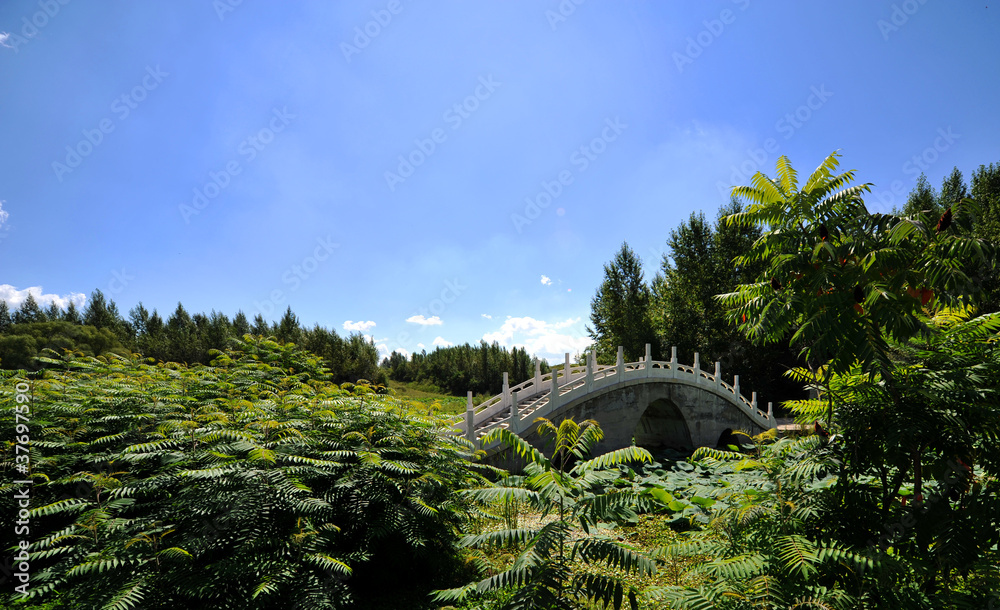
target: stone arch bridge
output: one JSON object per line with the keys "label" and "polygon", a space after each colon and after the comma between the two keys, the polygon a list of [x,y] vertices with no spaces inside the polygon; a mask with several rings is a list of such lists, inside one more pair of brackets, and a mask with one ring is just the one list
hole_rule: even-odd
{"label": "stone arch bridge", "polygon": [[716,361],[714,375],[702,370],[696,352],[692,366],[679,364],[675,346],[670,361],[652,361],[651,346],[647,344],[645,358],[637,362],[623,363],[623,348],[619,346],[616,365],[597,365],[592,354],[585,365],[570,366],[570,356],[566,353],[564,369],[543,375],[536,360],[534,378],[510,388],[504,372],[503,391],[474,408],[470,391],[465,416],[453,422],[456,430],[490,455],[498,452],[499,444],[482,447],[481,439],[493,429],[500,427],[509,429],[537,446],[537,427],[531,424],[539,416],[557,423],[568,416],[577,421],[593,419],[600,423],[605,438],[594,450],[594,455],[632,445],[633,437],[636,444],[648,448],[691,449],[702,446],[716,446],[723,435],[734,430],[744,430],[756,433],[776,427],[771,402],[765,412],[758,408],[755,391],[749,399],[741,395],[738,375],[729,385],[722,380],[720,363]]}

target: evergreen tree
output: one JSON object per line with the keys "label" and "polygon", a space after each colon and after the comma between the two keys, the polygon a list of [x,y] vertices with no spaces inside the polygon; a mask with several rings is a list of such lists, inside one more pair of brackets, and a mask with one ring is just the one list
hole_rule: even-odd
{"label": "evergreen tree", "polygon": [[[1000,251],[1000,163],[987,165],[982,165],[972,174],[971,197],[978,205],[980,209],[973,228],[973,236],[987,241]],[[984,265],[970,272],[974,290],[982,294],[981,313],[1000,311],[1000,261],[995,258],[988,265]]]}
{"label": "evergreen tree", "polygon": [[66,310],[63,315],[61,320],[76,324],[82,324],[82,319],[74,301],[70,300]]}
{"label": "evergreen tree", "polygon": [[29,292],[25,300],[14,314],[13,319],[13,324],[23,324],[46,321],[46,316],[39,306],[33,294]]}
{"label": "evergreen tree", "polygon": [[921,173],[901,212],[894,211],[894,213],[908,216],[918,214],[925,211],[929,212],[930,216],[935,218],[939,216],[943,211],[939,202],[939,198],[934,189],[930,184],[925,174]]}
{"label": "evergreen tree", "polygon": [[659,348],[649,315],[650,291],[644,280],[640,260],[627,244],[623,243],[612,262],[604,266],[605,279],[591,302],[591,322],[593,326],[586,329],[595,342],[597,358],[603,363],[613,363],[616,358],[618,345],[624,346],[625,361],[633,361],[645,356],[645,344],[653,344],[654,358],[659,358]]}
{"label": "evergreen tree", "polygon": [[62,312],[57,303],[53,300],[45,311],[45,316],[47,320],[52,321],[57,321],[62,319]]}
{"label": "evergreen tree", "polygon": [[949,208],[955,203],[970,196],[961,171],[955,166],[950,175],[944,179],[939,196],[939,203],[938,207],[942,210]]}
{"label": "evergreen tree", "polygon": [[0,300],[0,334],[4,334],[8,332],[12,322],[8,306],[5,300]]}
{"label": "evergreen tree", "polygon": [[301,331],[298,318],[292,311],[290,306],[288,306],[277,327],[276,337],[279,342],[288,343],[299,343],[301,338]]}
{"label": "evergreen tree", "polygon": [[264,337],[268,337],[272,335],[271,327],[260,313],[255,315],[253,325],[251,329],[252,334]]}
{"label": "evergreen tree", "polygon": [[249,322],[245,314],[240,309],[234,317],[231,324],[233,333],[237,338],[241,338],[246,334],[250,334],[251,330]]}
{"label": "evergreen tree", "polygon": [[99,329],[106,328],[110,329],[114,331],[119,325],[120,319],[117,308],[113,301],[109,304],[106,300],[101,290],[97,289],[92,292],[83,314],[83,322],[87,325],[93,326]]}

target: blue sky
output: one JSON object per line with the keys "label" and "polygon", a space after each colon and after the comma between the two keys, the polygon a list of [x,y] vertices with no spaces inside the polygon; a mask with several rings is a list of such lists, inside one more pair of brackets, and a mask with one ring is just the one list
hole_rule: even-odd
{"label": "blue sky", "polygon": [[330,2],[5,0],[0,6],[0,127],[0,296],[16,306],[30,290],[43,302],[83,301],[96,287],[115,300],[124,315],[140,301],[167,316],[180,300],[190,312],[259,313],[276,320],[289,304],[304,323],[369,333],[384,351],[433,349],[433,345],[495,339],[554,360],[585,347],[590,301],[609,261],[624,240],[644,259],[647,279],[655,274],[669,231],[697,210],[713,219],[728,190],[759,169],[773,175],[775,158],[785,154],[805,174],[839,148],[844,166],[876,185],[869,209],[885,211],[904,200],[922,168],[936,187],[955,165],[968,177],[978,165],[1000,161],[1000,36],[1000,4],[935,0],[768,3],[760,1],[601,3],[591,0],[476,2]]}

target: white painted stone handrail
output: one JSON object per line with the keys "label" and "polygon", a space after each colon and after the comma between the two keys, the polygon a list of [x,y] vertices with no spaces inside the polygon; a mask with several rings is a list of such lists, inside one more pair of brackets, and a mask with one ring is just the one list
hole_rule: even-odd
{"label": "white painted stone handrail", "polygon": [[[753,421],[765,430],[777,426],[770,402],[766,412],[758,408],[755,391],[750,400],[740,394],[739,377],[735,375],[732,386],[721,379],[721,364],[716,361],[714,374],[701,370],[697,352],[692,366],[678,364],[675,346],[670,361],[652,361],[648,344],[645,358],[637,362],[623,363],[622,350],[619,346],[616,365],[596,365],[591,358],[586,366],[567,366],[555,377],[557,370],[542,376],[537,360],[534,377],[515,386],[509,387],[504,374],[504,391],[473,408],[470,391],[467,401],[467,412],[453,422],[456,431],[475,442],[496,427],[505,427],[517,432],[526,431],[536,417],[547,417],[568,402],[628,380],[647,378],[672,379],[678,382],[699,387],[725,399],[741,410]],[[512,409],[512,398],[517,399],[517,406]],[[569,365],[569,353],[565,362]]]}

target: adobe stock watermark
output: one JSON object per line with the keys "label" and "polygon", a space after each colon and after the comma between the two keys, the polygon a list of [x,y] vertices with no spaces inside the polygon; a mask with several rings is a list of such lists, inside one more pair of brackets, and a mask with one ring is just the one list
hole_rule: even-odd
{"label": "adobe stock watermark", "polygon": [[352,55],[359,54],[370,45],[373,40],[381,34],[383,30],[392,22],[394,16],[400,14],[404,8],[399,0],[390,0],[383,9],[379,9],[371,12],[372,19],[368,21],[362,26],[355,26],[355,36],[351,41],[353,45],[346,42],[341,42],[340,49],[346,61],[350,63]]}
{"label": "adobe stock watermark", "polygon": [[243,0],[213,0],[212,6],[220,22],[224,21],[225,17],[230,13],[235,11],[243,2]]}
{"label": "adobe stock watermark", "polygon": [[552,30],[555,31],[558,25],[567,21],[568,18],[575,13],[577,7],[582,5],[587,0],[561,0],[558,5],[555,11],[546,9],[545,16]]}
{"label": "adobe stock watermark", "polygon": [[565,169],[558,172],[552,180],[542,180],[540,189],[534,195],[525,197],[526,204],[520,213],[512,213],[510,217],[515,229],[519,234],[523,232],[523,228],[539,217],[542,210],[546,208],[563,193],[564,189],[573,183],[577,174],[581,174],[606,151],[610,143],[616,141],[628,126],[617,116],[613,119],[609,118],[605,119],[605,126],[599,135],[586,144],[581,146],[569,156],[569,163],[577,170]]}
{"label": "adobe stock watermark", "polygon": [[22,598],[26,597],[30,581],[30,569],[28,549],[30,545],[29,537],[31,523],[30,514],[31,488],[34,482],[30,480],[31,468],[29,448],[31,443],[29,426],[32,414],[30,385],[26,382],[21,381],[15,384],[15,398],[13,407],[15,418],[13,446],[17,473],[23,479],[12,481],[16,486],[14,495],[17,511],[12,528],[17,540],[17,552],[13,558],[13,577],[21,583],[13,588]]}
{"label": "adobe stock watermark", "polygon": [[[683,73],[686,66],[691,64],[704,53],[705,49],[709,46],[724,33],[726,26],[730,25],[736,21],[737,14],[727,7],[720,12],[717,19],[704,20],[702,23],[705,28],[693,37],[686,37],[687,44],[683,53],[675,51],[671,56],[679,73]],[[749,7],[751,0],[732,0],[743,12]]]}
{"label": "adobe stock watermark", "polygon": [[[733,186],[746,184],[753,175],[762,170],[768,165],[772,155],[776,157],[780,147],[779,140],[773,136],[765,140],[761,147],[747,149],[747,158],[739,164],[731,165],[730,186],[725,185],[721,180],[716,183],[717,189],[722,196],[729,197]],[[810,93],[806,98],[803,103],[777,120],[774,126],[775,130],[782,135],[784,140],[789,140],[813,117],[814,113],[821,109],[834,94],[826,88],[825,84],[810,86]]]}
{"label": "adobe stock watermark", "polygon": [[882,36],[884,41],[888,41],[890,34],[897,31],[908,22],[910,18],[918,12],[922,5],[926,4],[928,0],[905,0],[899,4],[892,4],[892,9],[888,20],[883,19],[879,19],[876,24]]}
{"label": "adobe stock watermark", "polygon": [[[190,204],[182,203],[178,205],[179,212],[186,225],[191,223],[190,217],[199,214],[232,183],[233,179],[244,170],[239,159],[231,159],[219,171],[209,171],[209,181],[199,187],[194,188]],[[286,106],[281,109],[272,109],[272,116],[267,125],[243,140],[236,148],[236,154],[245,158],[246,163],[252,162],[268,145],[274,141],[277,134],[285,130],[296,115],[289,113]]]}
{"label": "adobe stock watermark", "polygon": [[129,286],[130,282],[137,278],[133,275],[129,274],[123,266],[120,271],[116,270],[111,270],[111,276],[112,276],[107,285],[108,291],[111,295],[117,295],[123,292]]}
{"label": "adobe stock watermark", "polygon": [[21,29],[14,32],[0,32],[0,46],[13,49],[15,53],[19,53],[20,48],[28,43],[39,34],[41,30],[49,24],[50,20],[57,16],[63,7],[69,4],[71,0],[41,0],[37,3],[40,9],[30,16],[23,16]]}
{"label": "adobe stock watermark", "polygon": [[[937,135],[930,145],[904,162],[901,167],[901,173],[911,177],[915,180],[919,177],[920,173],[925,172],[940,159],[941,155],[948,151],[962,136],[954,131],[952,126],[937,129]],[[870,197],[878,202],[886,210],[890,210],[897,204],[897,198],[901,198],[901,203],[905,203],[906,198],[905,185],[902,180],[896,179],[891,182],[888,189],[877,191],[872,191]]]}
{"label": "adobe stock watermark", "polygon": [[[66,155],[64,162],[52,161],[52,168],[57,179],[62,182],[65,174],[71,173],[104,142],[106,136],[112,133],[116,128],[115,121],[107,117],[100,120],[93,129],[86,129],[82,131],[83,138],[74,145],[65,145]],[[158,64],[155,68],[147,66],[146,73],[138,84],[128,91],[115,98],[110,105],[110,111],[116,115],[119,122],[124,121],[146,100],[150,92],[158,88],[169,73],[163,72]]]}
{"label": "adobe stock watermark", "polygon": [[[442,128],[434,128],[427,139],[414,139],[414,148],[407,154],[398,156],[398,164],[395,172],[388,170],[384,172],[384,178],[390,191],[394,192],[397,185],[406,181],[428,158],[434,154],[438,146],[446,142],[449,134]],[[502,83],[496,82],[491,74],[486,77],[479,76],[479,83],[471,94],[452,106],[443,113],[442,120],[449,125],[452,131],[458,130],[468,118],[479,109],[481,102],[488,100]]]}
{"label": "adobe stock watermark", "polygon": [[[340,244],[332,242],[332,237],[328,236],[316,239],[316,245],[311,254],[306,256],[296,263],[287,268],[281,275],[282,284],[286,286],[289,292],[296,292],[304,282],[314,275],[323,263],[327,261]],[[264,316],[270,316],[275,313],[286,299],[286,292],[281,289],[274,289],[269,293],[268,297],[262,301],[254,301],[254,308]]]}

